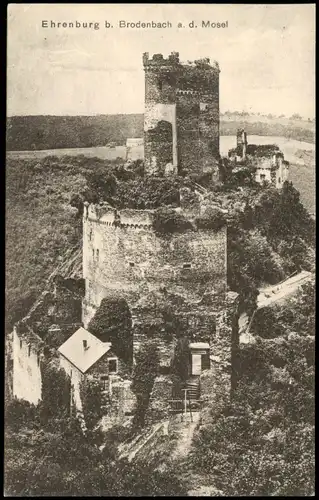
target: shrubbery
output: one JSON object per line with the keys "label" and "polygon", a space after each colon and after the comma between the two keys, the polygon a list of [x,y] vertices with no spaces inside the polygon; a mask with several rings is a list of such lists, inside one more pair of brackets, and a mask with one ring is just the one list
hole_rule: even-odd
{"label": "shrubbery", "polygon": [[161,208],[156,211],[154,217],[153,228],[157,234],[169,234],[188,231],[193,231],[194,229],[193,225],[187,219],[184,215],[167,208]]}
{"label": "shrubbery", "polygon": [[132,334],[132,322],[130,310],[125,299],[114,297],[103,298],[97,311],[88,326],[88,330],[104,342],[112,342],[112,348],[118,356],[128,363],[132,362],[133,339]]}

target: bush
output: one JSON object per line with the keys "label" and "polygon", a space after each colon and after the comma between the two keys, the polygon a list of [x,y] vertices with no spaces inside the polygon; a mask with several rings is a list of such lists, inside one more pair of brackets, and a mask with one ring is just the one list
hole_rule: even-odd
{"label": "bush", "polygon": [[88,431],[93,431],[96,427],[100,421],[103,415],[102,406],[102,400],[101,387],[98,381],[92,380],[84,378],[80,385],[80,396],[82,404],[83,414],[86,427]]}
{"label": "bush", "polygon": [[198,229],[213,230],[217,231],[224,227],[226,223],[226,217],[224,213],[216,209],[208,208],[202,216],[195,218],[195,222]]}
{"label": "bush", "polygon": [[88,330],[104,342],[112,342],[112,348],[118,356],[126,362],[131,363],[132,361],[133,349],[132,322],[131,315],[127,302],[124,298],[113,297],[109,297],[103,299],[93,318],[88,325]]}
{"label": "bush", "polygon": [[174,356],[172,362],[172,374],[178,377],[182,382],[186,382],[189,376],[190,364],[190,354],[189,343],[188,339],[184,338],[180,338],[177,342],[174,353]]}
{"label": "bush", "polygon": [[71,405],[71,382],[70,378],[62,368],[58,369],[46,361],[42,361],[40,365],[42,381],[42,400],[39,404],[40,415],[42,424],[45,426],[54,426],[54,420],[57,419],[66,417],[70,415]]}
{"label": "bush", "polygon": [[193,225],[182,214],[178,213],[174,210],[167,208],[161,208],[156,211],[154,216],[153,227],[154,231],[159,234],[164,234],[181,233],[187,231],[193,231],[194,229]]}
{"label": "bush", "polygon": [[15,431],[15,432],[20,430],[24,427],[31,427],[36,424],[37,416],[37,408],[33,405],[26,401],[14,399],[6,402],[5,407],[5,423],[6,427]]}

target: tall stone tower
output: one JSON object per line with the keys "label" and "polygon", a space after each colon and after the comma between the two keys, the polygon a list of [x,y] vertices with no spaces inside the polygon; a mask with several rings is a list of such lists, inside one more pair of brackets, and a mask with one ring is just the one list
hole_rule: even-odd
{"label": "tall stone tower", "polygon": [[167,165],[171,165],[179,171],[200,173],[213,172],[218,169],[219,151],[219,75],[220,71],[217,63],[211,65],[208,58],[185,64],[180,62],[178,53],[172,52],[166,60],[161,54],[155,54],[151,60],[148,53],[144,53],[143,62],[145,73],[145,103],[144,126],[144,145],[146,174],[163,174]]}

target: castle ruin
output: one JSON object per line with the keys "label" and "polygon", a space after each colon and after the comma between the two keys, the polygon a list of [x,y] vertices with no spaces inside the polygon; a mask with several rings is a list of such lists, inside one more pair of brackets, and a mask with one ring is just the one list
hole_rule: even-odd
{"label": "castle ruin", "polygon": [[144,149],[145,163],[145,170],[147,174],[164,174],[166,169],[174,168],[176,172],[200,173],[217,171],[219,156],[219,68],[218,63],[211,64],[208,58],[192,62],[182,63],[179,59],[179,53],[173,51],[166,60],[162,54],[155,54],[150,60],[148,52],[143,54],[143,61],[145,76]]}

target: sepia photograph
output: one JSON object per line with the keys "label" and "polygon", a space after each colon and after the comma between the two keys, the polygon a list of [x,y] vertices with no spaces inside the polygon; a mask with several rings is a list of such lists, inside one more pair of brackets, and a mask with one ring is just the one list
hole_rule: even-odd
{"label": "sepia photograph", "polygon": [[4,493],[5,497],[250,496],[315,496],[315,271],[315,4],[18,4],[7,6],[7,56],[5,290]]}

